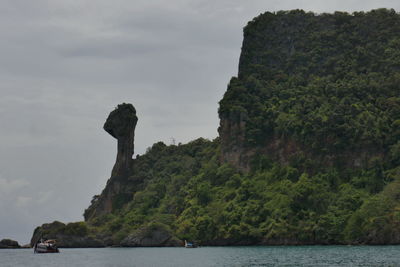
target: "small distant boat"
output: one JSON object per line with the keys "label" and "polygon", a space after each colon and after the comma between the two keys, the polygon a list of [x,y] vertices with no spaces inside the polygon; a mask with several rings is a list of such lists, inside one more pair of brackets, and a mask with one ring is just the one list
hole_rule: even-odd
{"label": "small distant boat", "polygon": [[185,239],[185,248],[197,248],[197,244],[191,242],[187,242]]}
{"label": "small distant boat", "polygon": [[42,239],[36,243],[34,247],[34,253],[59,253],[59,250],[56,244],[56,240],[52,239],[53,240],[45,240],[45,241]]}

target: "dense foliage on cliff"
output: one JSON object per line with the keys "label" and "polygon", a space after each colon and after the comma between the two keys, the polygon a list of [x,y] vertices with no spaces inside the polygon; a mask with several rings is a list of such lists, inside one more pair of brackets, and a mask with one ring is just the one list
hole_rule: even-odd
{"label": "dense foliage on cliff", "polygon": [[[278,163],[264,159],[257,161],[251,172],[245,174],[226,164],[219,164],[218,158],[219,140],[210,141],[199,139],[185,145],[167,146],[162,143],[155,144],[146,154],[135,160],[136,167],[135,176],[144,178],[144,184],[124,203],[119,203],[113,213],[97,217],[88,222],[89,228],[112,238],[113,242],[117,244],[130,233],[144,227],[154,227],[167,229],[175,236],[181,239],[195,240],[203,244],[278,244],[367,242],[378,243],[393,242],[394,232],[399,238],[398,228],[400,221],[400,181],[398,180],[386,186],[382,193],[375,194],[363,183],[373,175],[365,171],[355,172],[352,182],[343,183],[338,172],[332,171],[309,175],[292,166],[283,166]],[[398,176],[399,170],[392,173]]]}
{"label": "dense foliage on cliff", "polygon": [[379,9],[365,13],[360,11],[350,14],[339,12],[318,15],[298,10],[263,14],[250,21],[244,30],[244,37],[238,78],[232,78],[224,97],[220,103],[220,118],[241,119],[246,122],[246,146],[263,146],[271,136],[289,137],[315,151],[328,151],[334,153],[350,150],[360,149],[393,150],[391,160],[399,162],[400,156],[398,152],[400,133],[400,36],[400,15],[393,10]]}

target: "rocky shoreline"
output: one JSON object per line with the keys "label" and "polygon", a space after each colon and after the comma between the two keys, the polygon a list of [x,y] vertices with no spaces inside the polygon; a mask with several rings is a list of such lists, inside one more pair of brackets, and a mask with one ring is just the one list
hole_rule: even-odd
{"label": "rocky shoreline", "polygon": [[[56,221],[45,224],[36,228],[31,239],[31,243],[21,246],[17,241],[10,239],[2,239],[0,242],[0,249],[13,249],[32,248],[35,242],[41,238],[48,239],[56,239],[59,248],[91,248],[114,247],[184,247],[184,241],[179,239],[168,230],[157,224],[150,225],[147,227],[143,227],[128,235],[118,241],[109,236],[88,231],[83,231],[77,227],[83,223],[81,222],[66,224]],[[400,242],[386,243],[381,242],[357,243],[338,243],[320,240],[313,242],[303,242],[299,240],[290,239],[264,240],[239,240],[220,239],[199,244],[203,246],[293,246],[332,245],[399,245]],[[75,231],[71,231],[72,227]]]}
{"label": "rocky shoreline", "polygon": [[15,249],[26,248],[30,248],[30,244],[25,245],[21,246],[17,241],[10,239],[2,239],[0,242],[0,249]]}
{"label": "rocky shoreline", "polygon": [[[74,234],[71,230],[72,226],[80,225],[82,222],[66,224],[57,221],[46,224],[36,228],[32,237],[31,244],[27,247],[33,247],[35,240],[41,237],[48,239],[56,239],[59,248],[90,248],[113,247],[184,247],[184,241],[178,238],[167,229],[156,223],[139,229],[118,240],[113,239],[113,237],[91,231],[79,231],[75,229]],[[221,239],[205,242],[198,244],[204,246],[287,246],[338,245],[399,245],[400,243],[395,240],[390,243],[379,242],[357,243],[342,243],[332,242],[325,240],[317,240],[314,242],[306,242],[294,239],[273,239],[255,240],[247,239],[241,240]],[[0,243],[8,244],[8,248],[20,248],[17,242],[13,243],[9,241],[4,242],[2,240]],[[15,247],[10,247],[12,243]]]}

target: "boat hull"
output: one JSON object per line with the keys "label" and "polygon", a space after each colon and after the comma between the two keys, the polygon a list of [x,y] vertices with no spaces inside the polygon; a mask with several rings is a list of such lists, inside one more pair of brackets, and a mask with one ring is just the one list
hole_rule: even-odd
{"label": "boat hull", "polygon": [[34,253],[59,253],[59,251],[57,247],[56,246],[52,246],[40,245],[41,244],[37,245],[34,249]]}
{"label": "boat hull", "polygon": [[185,239],[185,248],[197,248],[197,244],[189,242],[188,243]]}

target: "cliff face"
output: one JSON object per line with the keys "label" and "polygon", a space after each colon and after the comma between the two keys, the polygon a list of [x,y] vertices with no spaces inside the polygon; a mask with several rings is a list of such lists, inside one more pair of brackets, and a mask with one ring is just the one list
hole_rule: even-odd
{"label": "cliff face", "polygon": [[365,13],[361,12],[352,14],[340,13],[316,15],[299,10],[263,14],[250,21],[245,28],[238,75],[232,79],[224,96],[220,103],[219,113],[220,121],[219,133],[221,138],[221,161],[230,163],[243,170],[248,171],[255,156],[262,155],[285,164],[301,158],[307,158],[313,161],[315,166],[357,168],[368,168],[374,165],[369,159],[387,160],[388,147],[392,146],[397,142],[399,134],[391,125],[397,124],[400,100],[398,96],[399,88],[398,37],[397,33],[400,29],[399,16],[392,10],[381,9]]}
{"label": "cliff face", "polygon": [[136,115],[136,111],[132,104],[124,104],[119,105],[115,110],[110,113],[103,127],[110,135],[117,139],[117,156],[116,161],[112,170],[111,177],[108,181],[106,186],[101,195],[94,198],[91,205],[86,209],[84,214],[85,220],[112,212],[117,203],[115,202],[116,198],[123,198],[130,194],[131,196],[130,188],[126,186],[128,177],[132,172],[133,165],[134,143],[135,129],[138,119]]}

